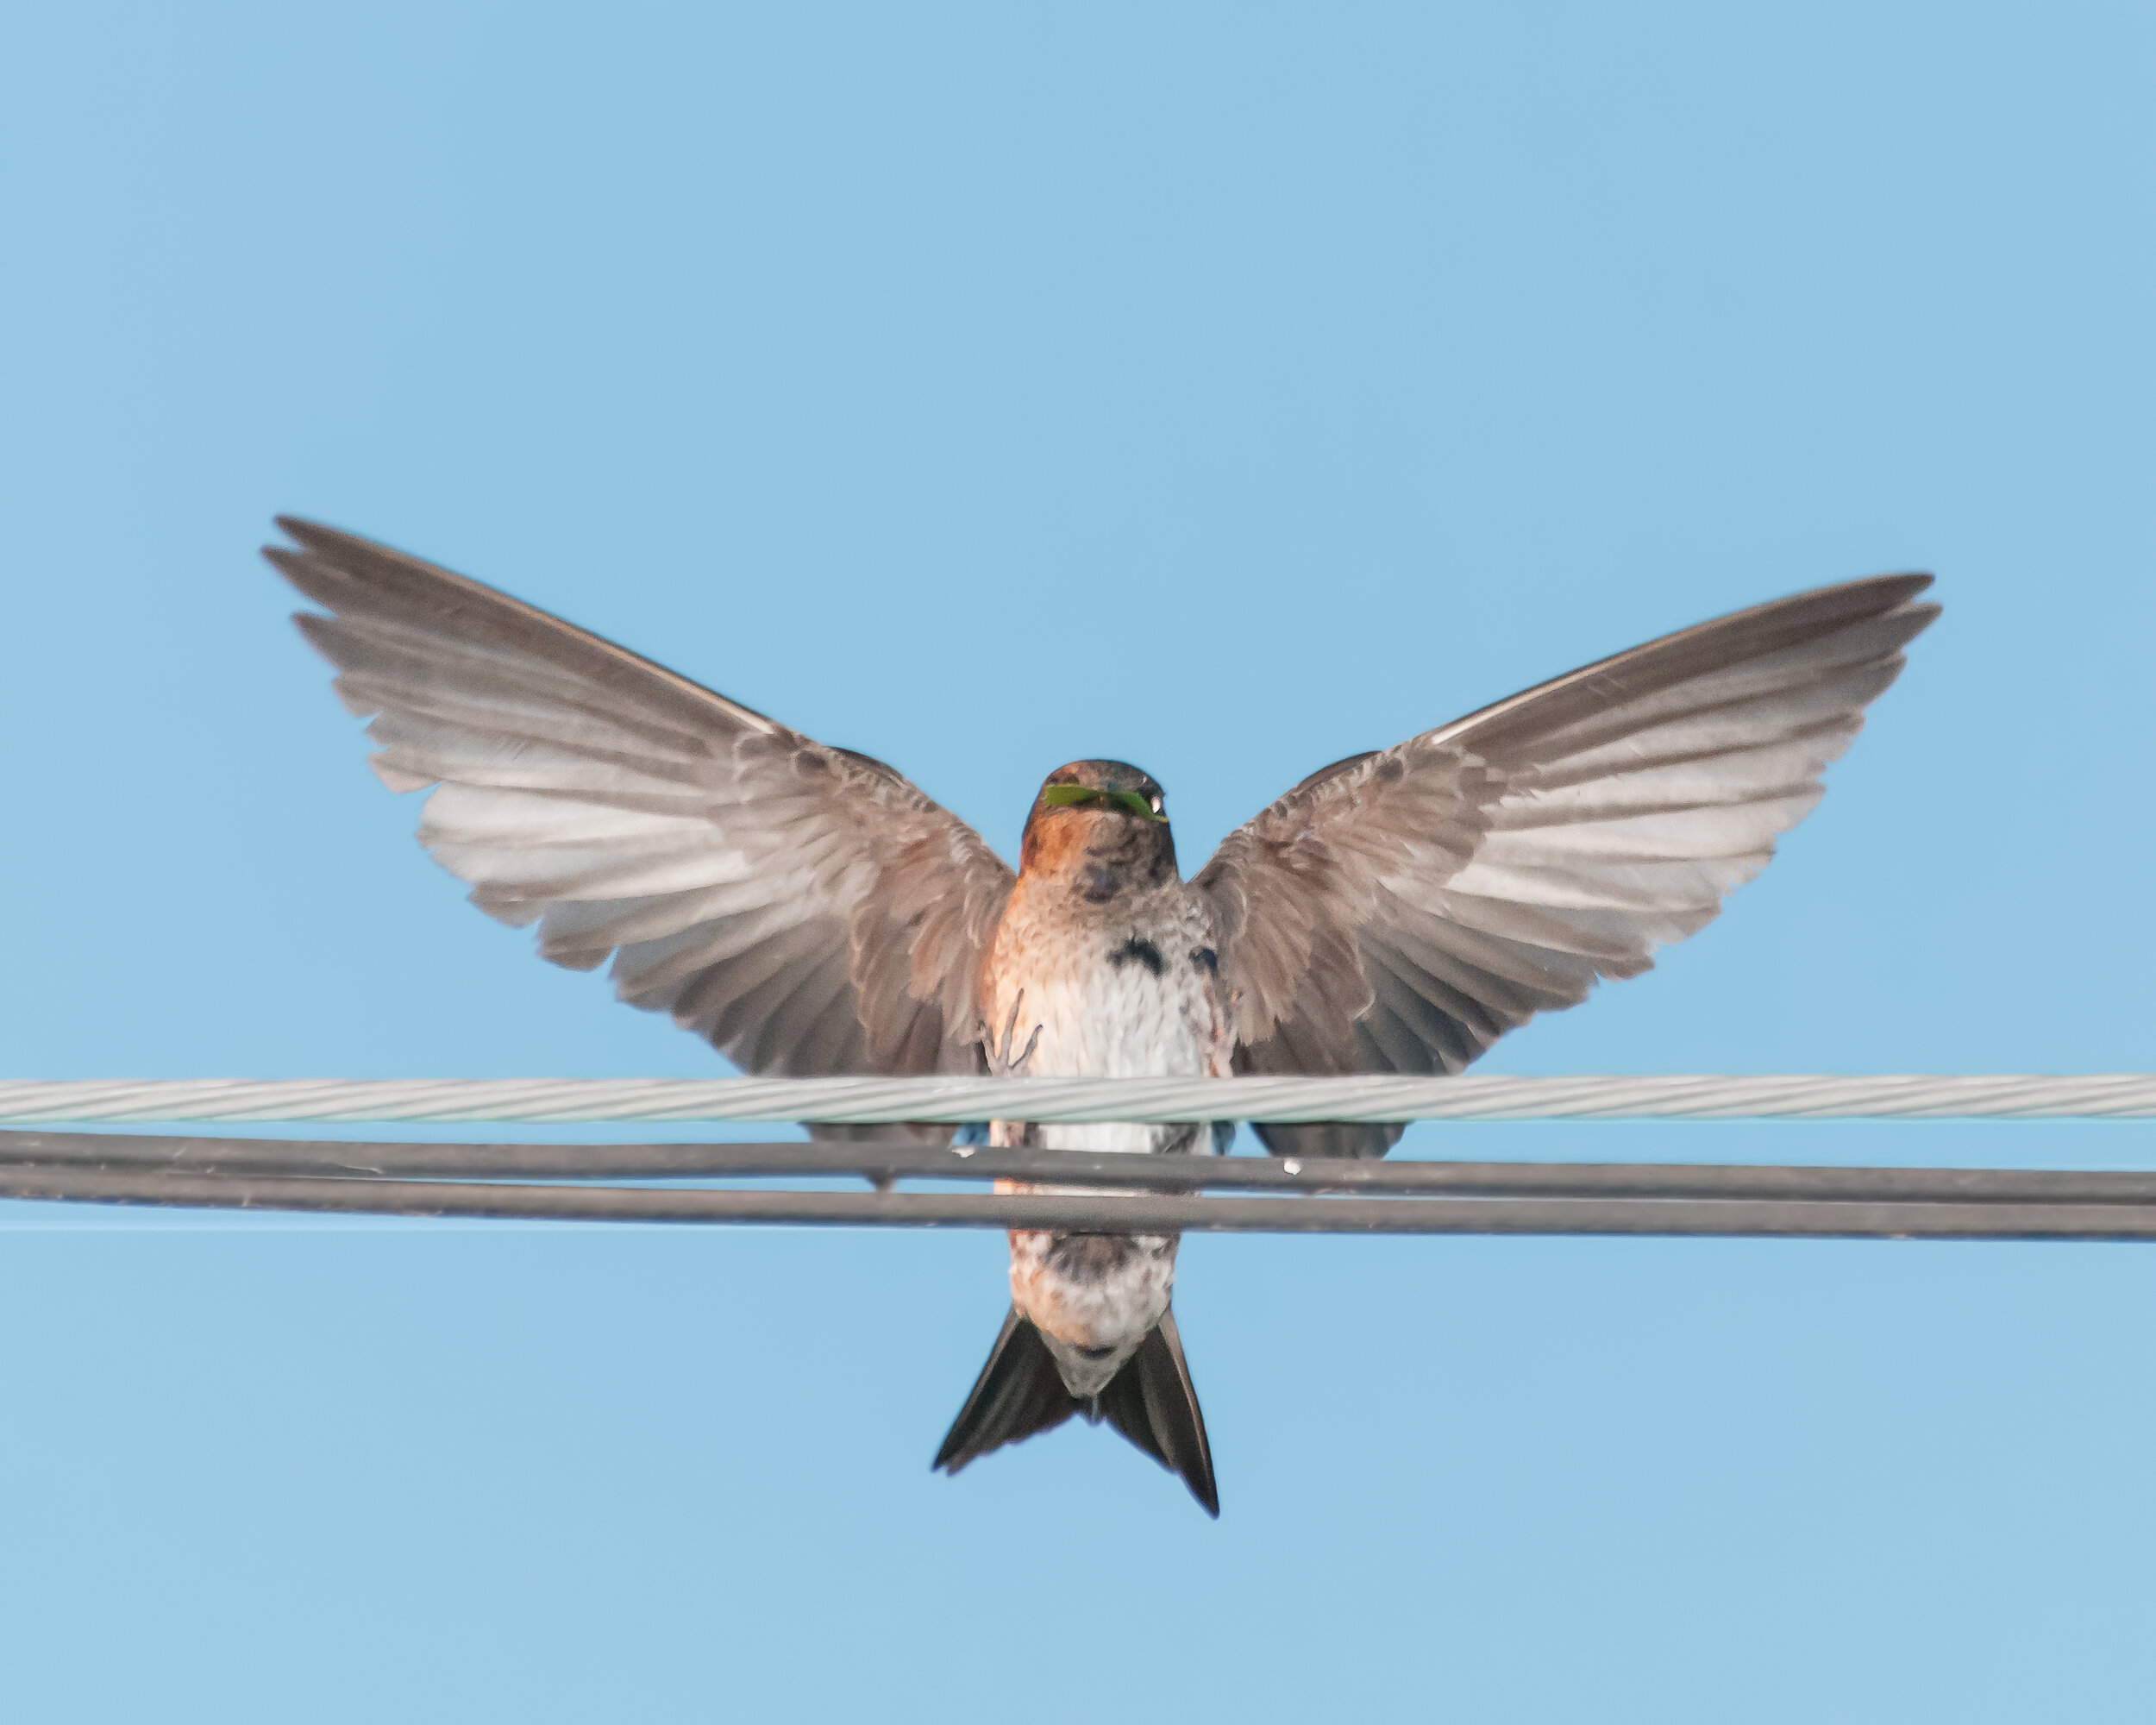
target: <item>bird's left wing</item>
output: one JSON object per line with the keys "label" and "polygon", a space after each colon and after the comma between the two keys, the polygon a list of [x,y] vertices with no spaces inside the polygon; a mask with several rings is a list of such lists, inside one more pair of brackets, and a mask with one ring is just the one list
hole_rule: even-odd
{"label": "bird's left wing", "polygon": [[[1229,837],[1194,883],[1212,902],[1237,1038],[1236,1070],[1262,1074],[1456,1073],[1534,1013],[1576,1004],[1598,978],[1631,976],[1651,967],[1655,949],[1696,932],[1771,856],[1775,839],[1814,806],[1821,769],[1849,745],[1869,704],[1902,668],[1901,649],[1939,611],[1916,599],[1931,578],[1898,574],[1823,588],[1739,612],[1617,655],[1385,750],[1351,758],[1313,775]],[[1281,1154],[1383,1154],[1399,1127],[1263,1126],[1267,1145]]]}
{"label": "bird's left wing", "polygon": [[883,763],[815,741],[588,632],[477,582],[366,540],[300,519],[279,519],[297,547],[266,547],[265,556],[326,614],[301,612],[295,621],[338,670],[335,688],[349,710],[371,718],[374,771],[396,791],[431,787],[418,836],[442,864],[473,885],[473,901],[503,922],[538,925],[542,955],[568,968],[593,969],[611,953],[618,994],[634,1006],[667,1012],[750,1073],[904,1075],[975,1070],[979,958],[1011,888],[1012,874],[970,828]]}

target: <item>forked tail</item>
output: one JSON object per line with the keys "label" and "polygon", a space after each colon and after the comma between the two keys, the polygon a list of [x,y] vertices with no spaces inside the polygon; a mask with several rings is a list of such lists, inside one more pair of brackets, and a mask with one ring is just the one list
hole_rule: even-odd
{"label": "forked tail", "polygon": [[1037,1327],[1012,1308],[979,1377],[931,1465],[953,1475],[978,1456],[1053,1427],[1076,1414],[1094,1423],[1104,1421],[1182,1479],[1194,1497],[1216,1519],[1219,1505],[1205,1427],[1171,1309],[1097,1397],[1079,1398],[1069,1394]]}

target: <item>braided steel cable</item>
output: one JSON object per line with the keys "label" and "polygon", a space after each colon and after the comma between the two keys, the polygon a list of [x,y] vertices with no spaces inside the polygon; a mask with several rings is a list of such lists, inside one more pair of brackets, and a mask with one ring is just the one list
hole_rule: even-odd
{"label": "braided steel cable", "polygon": [[849,1124],[1021,1119],[1038,1122],[1207,1120],[1399,1122],[1413,1120],[2081,1119],[2156,1118],[2156,1074],[2095,1075],[1438,1077],[1388,1076],[1096,1079],[867,1078],[667,1080],[658,1079],[180,1080],[0,1081],[0,1124],[226,1121],[473,1121],[544,1123],[797,1120]]}

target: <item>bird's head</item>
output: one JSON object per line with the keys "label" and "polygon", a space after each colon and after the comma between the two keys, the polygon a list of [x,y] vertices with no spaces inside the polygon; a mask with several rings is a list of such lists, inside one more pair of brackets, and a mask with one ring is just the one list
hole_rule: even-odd
{"label": "bird's head", "polygon": [[1131,884],[1154,884],[1176,875],[1174,844],[1161,785],[1140,769],[1119,761],[1090,760],[1070,762],[1053,771],[1043,784],[1026,822],[1021,849],[1021,869],[1027,874],[1069,875],[1087,897],[1102,902]]}

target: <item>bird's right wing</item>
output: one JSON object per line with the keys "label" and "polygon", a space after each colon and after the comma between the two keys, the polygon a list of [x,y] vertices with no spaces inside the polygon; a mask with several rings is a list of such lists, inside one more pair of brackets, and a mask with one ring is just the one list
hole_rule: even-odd
{"label": "bird's right wing", "polygon": [[634,1006],[667,1012],[749,1073],[903,1075],[975,1070],[979,1030],[975,975],[1013,876],[971,829],[881,762],[822,744],[507,594],[371,542],[300,519],[279,519],[297,546],[266,548],[266,558],[326,613],[299,612],[298,625],[337,668],[336,691],[379,745],[373,768],[394,791],[430,787],[418,836],[442,864],[473,885],[473,901],[503,922],[538,925],[542,955],[568,968],[593,969],[611,954],[618,994]]}
{"label": "bird's right wing", "polygon": [[[1764,866],[1777,838],[1818,801],[1821,771],[1848,746],[1872,700],[1900,672],[1902,647],[1939,612],[1917,599],[1931,578],[1895,574],[1818,589],[1723,617],[1599,662],[1389,749],[1344,761],[1313,775],[1229,837],[1194,882],[1212,903],[1237,1036],[1236,1070],[1269,1074],[1455,1073],[1534,1013],[1576,1004],[1598,978],[1630,976],[1650,968],[1656,948],[1691,935],[1716,914],[1725,894]],[[1397,1127],[1266,1126],[1260,1134],[1279,1154],[1382,1154]]]}

